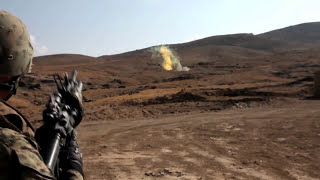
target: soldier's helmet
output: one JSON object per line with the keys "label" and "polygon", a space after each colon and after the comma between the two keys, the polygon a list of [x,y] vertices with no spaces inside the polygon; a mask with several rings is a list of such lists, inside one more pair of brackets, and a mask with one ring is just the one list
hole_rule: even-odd
{"label": "soldier's helmet", "polygon": [[33,54],[33,48],[30,41],[30,36],[26,27],[22,21],[17,17],[10,13],[0,9],[0,88],[3,89],[10,89],[11,95],[15,93],[19,79],[23,75],[29,72],[31,69]]}

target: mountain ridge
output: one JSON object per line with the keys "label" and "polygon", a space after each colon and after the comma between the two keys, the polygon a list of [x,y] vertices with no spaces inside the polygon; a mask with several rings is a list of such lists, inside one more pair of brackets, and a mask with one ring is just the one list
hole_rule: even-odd
{"label": "mountain ridge", "polygon": [[[320,47],[320,22],[311,22],[309,23],[303,23],[282,28],[255,35],[251,33],[243,33],[231,34],[212,36],[184,43],[168,44],[163,44],[168,46],[176,51],[180,54],[191,50],[192,49],[198,48],[212,49],[213,52],[225,47],[225,54],[234,53],[232,47],[238,50],[240,56],[250,51],[254,52],[258,55],[264,55],[270,53],[276,53],[295,50],[303,50]],[[86,56],[88,55],[72,54],[67,55],[65,54],[58,54],[36,57],[35,58],[35,64],[45,64],[40,62],[40,61],[58,58],[60,63],[61,60],[68,59],[72,56],[76,56],[74,58],[85,60],[101,59],[105,60],[120,59],[125,59],[133,56],[142,58],[150,56],[152,53],[152,48],[161,45],[157,45],[140,49],[112,55],[104,55],[96,57]],[[240,52],[241,47],[245,53]],[[74,62],[79,62],[82,60],[71,61]],[[47,62],[51,64],[53,63]]]}

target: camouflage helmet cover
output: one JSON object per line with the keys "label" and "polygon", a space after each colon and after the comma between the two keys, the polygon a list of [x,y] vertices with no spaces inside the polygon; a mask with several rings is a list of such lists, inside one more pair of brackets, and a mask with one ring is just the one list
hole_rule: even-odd
{"label": "camouflage helmet cover", "polygon": [[3,10],[0,10],[0,75],[11,76],[19,76],[28,73],[31,69],[33,53],[33,48],[30,42],[30,37],[28,31],[26,27],[20,19],[12,14],[7,12]]}

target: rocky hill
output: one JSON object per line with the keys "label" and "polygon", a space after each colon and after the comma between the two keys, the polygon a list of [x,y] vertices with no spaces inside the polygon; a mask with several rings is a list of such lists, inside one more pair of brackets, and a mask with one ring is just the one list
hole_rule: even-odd
{"label": "rocky hill", "polygon": [[305,23],[291,26],[280,29],[275,30],[257,35],[259,37],[268,39],[272,40],[289,42],[290,43],[296,43],[302,45],[306,45],[319,46],[320,44],[320,22],[313,22],[311,23]]}

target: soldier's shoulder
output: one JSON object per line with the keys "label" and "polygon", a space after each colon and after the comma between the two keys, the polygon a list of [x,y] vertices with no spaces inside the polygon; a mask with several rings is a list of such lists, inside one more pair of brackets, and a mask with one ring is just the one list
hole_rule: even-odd
{"label": "soldier's shoulder", "polygon": [[6,103],[2,101],[0,101],[0,113],[1,115],[8,114],[16,113],[14,109]]}
{"label": "soldier's shoulder", "polygon": [[[0,143],[5,146],[7,150],[9,150],[10,154],[13,154],[17,156],[17,162],[13,162],[20,164],[22,168],[23,174],[25,174],[25,172],[31,172],[48,179],[52,179],[53,177],[50,171],[46,166],[43,161],[34,141],[34,140],[20,133],[10,129],[6,128],[0,128]],[[29,174],[30,176],[30,173],[26,173]]]}
{"label": "soldier's shoulder", "polygon": [[34,137],[34,130],[32,126],[28,120],[17,110],[5,102],[1,101],[0,102],[0,127],[2,127],[12,129],[20,132],[29,137]]}

